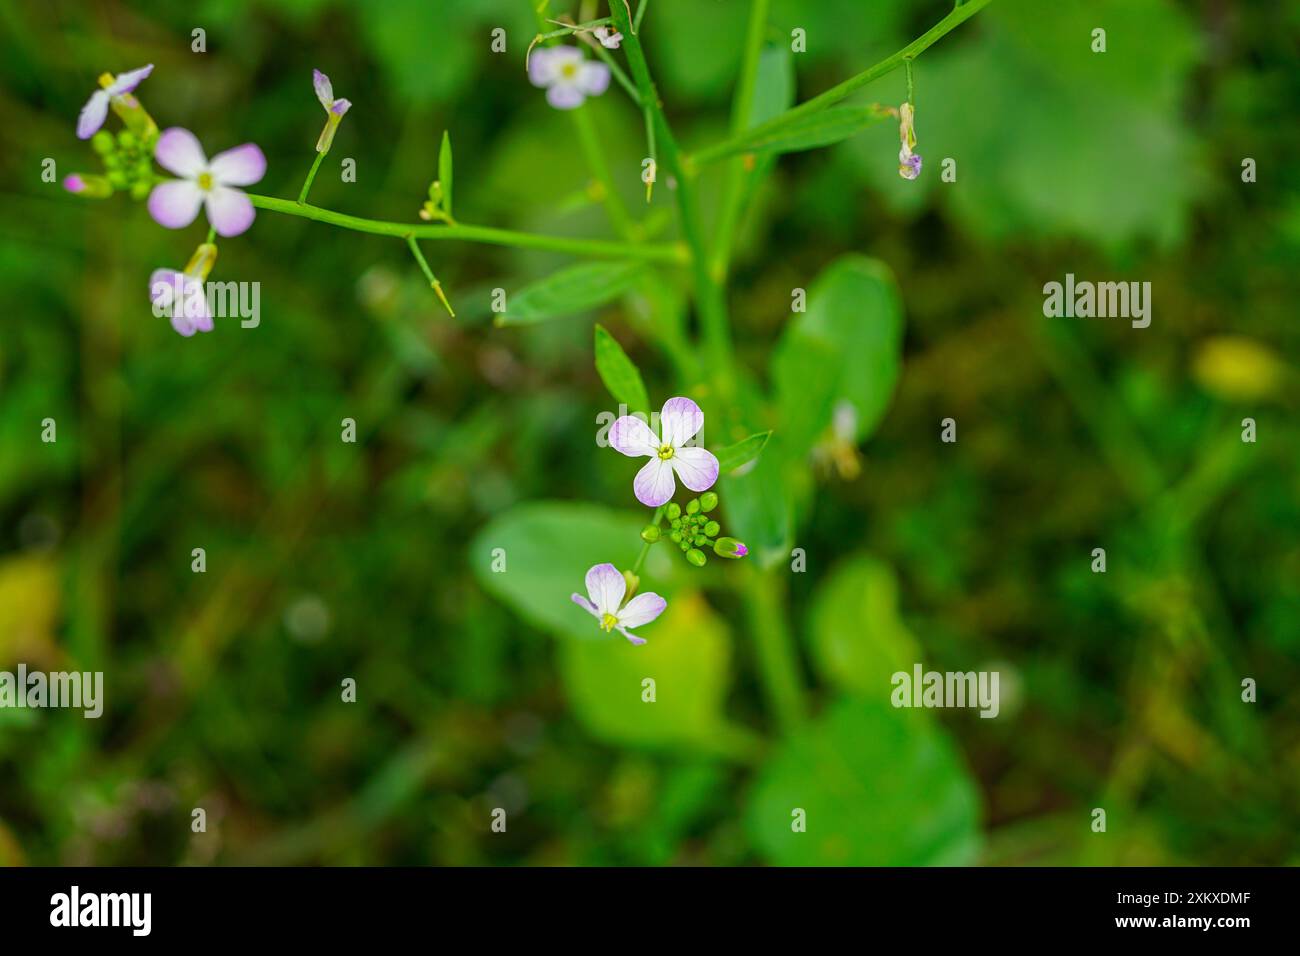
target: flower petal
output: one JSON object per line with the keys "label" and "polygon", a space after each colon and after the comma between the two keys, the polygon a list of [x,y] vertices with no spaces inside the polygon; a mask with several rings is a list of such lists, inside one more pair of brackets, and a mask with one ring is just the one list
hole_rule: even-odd
{"label": "flower petal", "polygon": [[341,98],[334,101],[330,108],[330,112],[341,118],[350,109],[351,105],[350,101],[344,98]]}
{"label": "flower petal", "polygon": [[610,70],[605,63],[597,61],[585,61],[578,70],[577,85],[587,95],[596,96],[605,92],[609,85],[610,79]]}
{"label": "flower petal", "polygon": [[695,492],[704,492],[716,483],[719,473],[719,462],[715,455],[701,447],[687,446],[677,448],[670,463],[687,488]]}
{"label": "flower petal", "polygon": [[555,56],[555,50],[550,48],[540,48],[534,50],[528,57],[528,71],[530,82],[536,87],[546,87],[552,84],[558,75],[558,63]]}
{"label": "flower petal", "polygon": [[666,600],[657,594],[652,592],[639,594],[631,599],[617,615],[619,625],[629,628],[640,626],[656,619],[664,610],[667,604]]}
{"label": "flower petal", "polygon": [[661,409],[660,430],[664,442],[680,449],[686,442],[697,434],[703,426],[704,414],[697,404],[689,398],[675,397],[668,400]]}
{"label": "flower petal", "polygon": [[206,204],[208,220],[218,234],[224,237],[231,237],[241,234],[250,227],[255,217],[255,211],[251,201],[243,191],[219,185],[206,195]]}
{"label": "flower petal", "polygon": [[616,614],[626,592],[626,581],[623,575],[613,564],[605,563],[593,566],[587,573],[585,580],[588,595],[599,616],[606,614]]}
{"label": "flower petal", "polygon": [[658,438],[640,418],[631,415],[619,417],[612,425],[609,434],[609,440],[611,447],[628,457],[656,456],[659,448]]}
{"label": "flower petal", "polygon": [[318,69],[313,69],[313,84],[316,95],[324,108],[328,110],[332,105],[335,98],[332,89],[332,84],[328,76]]}
{"label": "flower petal", "polygon": [[585,95],[577,84],[569,81],[558,81],[549,87],[546,98],[549,104],[556,109],[567,110],[579,107],[585,99]]}
{"label": "flower petal", "polygon": [[153,69],[153,64],[149,64],[141,68],[123,73],[117,75],[111,85],[106,92],[110,95],[121,95],[133,91],[143,80],[149,76]]}
{"label": "flower petal", "polygon": [[100,129],[106,118],[109,106],[110,98],[109,94],[103,90],[97,90],[92,95],[83,108],[79,116],[76,133],[79,139],[87,139]]}
{"label": "flower petal", "polygon": [[176,270],[166,269],[157,269],[151,275],[149,281],[149,297],[159,315],[165,314],[175,297],[176,288],[184,288],[184,274]]}
{"label": "flower petal", "polygon": [[266,170],[266,160],[262,151],[256,144],[247,143],[219,153],[209,163],[209,170],[217,184],[228,186],[249,186],[261,180]]}
{"label": "flower petal", "polygon": [[182,228],[192,223],[197,216],[203,200],[203,193],[195,183],[189,180],[172,180],[155,186],[148,199],[148,209],[154,220],[165,227],[175,229]]}
{"label": "flower petal", "polygon": [[638,646],[646,644],[646,640],[642,638],[637,637],[632,634],[622,626],[616,626],[616,629],[631,643]]}
{"label": "flower petal", "polygon": [[590,600],[575,592],[571,594],[571,600],[594,616],[600,618],[601,614]]}
{"label": "flower petal", "polygon": [[160,135],[155,150],[155,159],[168,171],[185,178],[195,178],[207,168],[206,155],[194,134],[184,128],[173,127],[166,130]]}
{"label": "flower petal", "polygon": [[641,503],[650,507],[658,507],[670,500],[675,490],[675,482],[673,476],[673,469],[668,462],[655,456],[648,461],[638,472],[634,480],[634,493]]}

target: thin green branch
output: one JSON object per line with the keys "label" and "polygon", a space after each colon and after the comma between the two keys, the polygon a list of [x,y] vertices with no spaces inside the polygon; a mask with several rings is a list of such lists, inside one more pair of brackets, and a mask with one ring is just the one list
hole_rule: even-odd
{"label": "thin green branch", "polygon": [[656,133],[657,145],[669,174],[675,177],[675,194],[682,234],[690,250],[690,264],[707,354],[715,375],[719,392],[726,399],[733,389],[732,350],[722,287],[710,276],[704,239],[692,186],[685,175],[677,142],[668,124],[639,39],[632,30],[628,12],[622,3],[614,2],[610,7],[613,18],[624,38],[623,46],[644,107],[649,110]]}
{"label": "thin green branch", "polygon": [[443,290],[440,282],[431,269],[422,253],[414,236],[407,235],[407,244],[432,288],[452,318],[455,318],[455,314]]}
{"label": "thin green branch", "polygon": [[541,235],[488,227],[467,225],[415,224],[362,218],[292,201],[250,193],[249,198],[257,208],[321,222],[357,232],[390,236],[403,239],[457,240],[520,248],[536,249],[597,258],[627,258],[684,265],[689,259],[688,251],[677,244],[650,244]]}
{"label": "thin green branch", "polygon": [[[768,134],[782,130],[795,120],[833,105],[857,90],[886,75],[914,58],[988,5],[993,0],[970,0],[956,8],[922,36],[884,60],[814,97],[745,132],[745,136]],[[703,165],[733,150],[741,137],[734,135],[727,140],[701,150],[686,158],[691,167]]]}
{"label": "thin green branch", "polygon": [[326,154],[323,152],[317,152],[315,159],[305,180],[299,194],[297,202],[301,205],[305,204],[310,189],[313,183],[319,168]]}

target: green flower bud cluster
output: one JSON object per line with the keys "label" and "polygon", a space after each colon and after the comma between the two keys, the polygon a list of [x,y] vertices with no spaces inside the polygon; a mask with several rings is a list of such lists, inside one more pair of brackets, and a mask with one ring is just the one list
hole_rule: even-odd
{"label": "green flower bud cluster", "polygon": [[419,211],[419,217],[426,221],[441,221],[450,224],[454,222],[449,210],[445,208],[445,196],[441,180],[434,180],[428,188],[428,200],[424,203]]}
{"label": "green flower bud cluster", "polygon": [[105,130],[98,131],[91,139],[91,146],[100,157],[106,169],[106,179],[114,190],[129,192],[134,200],[145,200],[155,184],[155,174],[152,157],[157,138],[156,129],[143,137],[128,129],[122,129],[116,136]]}
{"label": "green flower bud cluster", "polygon": [[[710,491],[687,502],[684,508],[675,502],[669,502],[665,514],[669,522],[668,537],[681,550],[692,565],[702,567],[708,562],[704,549],[713,549],[717,554],[716,545],[721,528],[719,522],[708,515],[718,507],[718,494]],[[646,532],[652,530],[648,527],[641,536],[647,541]],[[658,526],[652,526],[657,540]]]}

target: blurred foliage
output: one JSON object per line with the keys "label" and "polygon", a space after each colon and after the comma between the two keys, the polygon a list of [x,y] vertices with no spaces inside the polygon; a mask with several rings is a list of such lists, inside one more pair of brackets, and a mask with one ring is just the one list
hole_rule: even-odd
{"label": "blurred foliage", "polygon": [[[82,203],[39,176],[46,157],[64,174],[92,167],[72,128],[99,72],[157,64],[138,94],[161,124],[191,127],[212,151],[255,140],[270,160],[260,193],[295,197],[321,124],[310,72],[319,66],[352,103],[311,200],[356,215],[415,222],[451,131],[458,221],[559,235],[618,238],[604,207],[619,201],[656,242],[678,239],[666,182],[644,206],[644,119],[616,85],[582,110],[613,172],[614,193],[594,189],[574,117],[550,110],[524,75],[523,52],[537,27],[528,0],[22,1],[0,5],[0,276],[12,304],[0,341],[0,663],[105,671],[106,714],[0,709],[0,863],[653,864],[1276,864],[1300,862],[1300,506],[1296,302],[1300,223],[1294,6],[1211,0],[998,0],[915,61],[919,181],[898,178],[895,123],[865,121],[906,97],[900,69],[846,100],[837,145],[756,159],[726,298],[742,374],[728,403],[698,349],[686,269],[585,262],[551,253],[445,241],[424,248],[458,313],[449,319],[400,241],[262,212],[250,233],[222,243],[215,278],[260,281],[262,324],[183,340],[147,311],[148,273],[184,262],[203,231],[166,232],[126,198]],[[724,527],[749,541],[753,560],[694,568],[653,547],[643,577],[671,603],[638,650],[600,633],[569,598],[592,563],[633,561],[646,514],[630,510],[631,464],[593,443],[611,374],[640,401],[625,368],[594,367],[595,320],[636,364],[651,408],[687,392],[703,405],[716,448],[774,429],[757,462],[720,482]],[[947,0],[774,0],[751,118],[765,119],[888,56],[948,12]],[[641,33],[670,118],[688,152],[724,137],[749,6],[740,0],[652,0]],[[1002,712],[893,710],[881,678],[916,661],[933,670],[999,670]],[[1041,318],[1041,286],[1070,272],[1082,279],[1152,282],[1153,324]],[[806,713],[782,728],[768,686],[771,640],[786,631]],[[720,227],[724,162],[700,173],[706,231]],[[491,323],[493,288],[513,290],[504,327]],[[1109,833],[1089,832],[1094,806],[1108,809]],[[357,420],[357,445],[338,441],[342,418]],[[190,833],[190,809],[202,806],[209,832]],[[1258,703],[1241,702],[1242,678],[1259,681]],[[808,291],[808,312],[791,314],[791,289]],[[490,832],[493,807],[508,810],[508,832]],[[792,29],[806,30],[807,53],[789,54]],[[956,445],[938,441],[946,417],[959,423]],[[356,159],[356,184],[336,174],[340,158]],[[344,677],[358,681],[357,703],[339,701]],[[1258,443],[1239,441],[1244,417],[1257,421]],[[1107,29],[1107,53],[1090,52],[1093,28]],[[1094,547],[1107,549],[1107,573],[1090,572]],[[57,420],[57,443],[39,441],[44,418]],[[1244,158],[1258,161],[1258,183],[1241,182]],[[207,573],[190,572],[195,547],[206,548]]]}

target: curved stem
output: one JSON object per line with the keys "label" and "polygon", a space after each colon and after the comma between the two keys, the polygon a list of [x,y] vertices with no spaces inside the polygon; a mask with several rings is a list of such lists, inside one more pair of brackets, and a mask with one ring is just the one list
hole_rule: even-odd
{"label": "curved stem", "polygon": [[[955,8],[925,34],[884,60],[814,97],[745,132],[746,137],[773,133],[782,129],[797,119],[825,108],[843,99],[858,89],[884,76],[913,59],[940,39],[987,6],[993,0],[969,0]],[[688,159],[692,166],[703,165],[733,151],[740,137],[734,134],[726,140],[692,154]]]}
{"label": "curved stem", "polygon": [[458,240],[519,248],[537,249],[600,258],[625,258],[680,264],[688,261],[687,250],[676,244],[650,244],[541,235],[488,227],[465,225],[416,224],[363,218],[333,211],[308,204],[250,193],[249,197],[256,208],[312,220],[363,233],[385,235],[403,239],[410,237],[432,240]]}
{"label": "curved stem", "polygon": [[301,205],[305,204],[309,191],[320,166],[326,154],[323,152],[317,152],[316,157],[302,186],[297,202]]}

